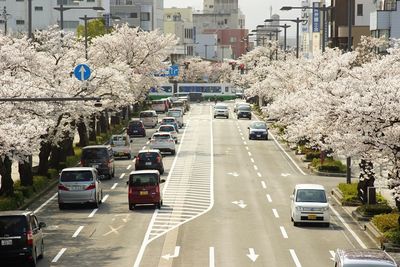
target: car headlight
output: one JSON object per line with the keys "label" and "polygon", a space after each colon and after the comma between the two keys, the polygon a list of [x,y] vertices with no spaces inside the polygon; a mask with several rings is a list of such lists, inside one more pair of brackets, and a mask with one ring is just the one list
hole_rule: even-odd
{"label": "car headlight", "polygon": [[328,211],[329,210],[329,206],[325,206],[327,207],[323,207],[322,210],[323,211]]}
{"label": "car headlight", "polygon": [[304,211],[305,209],[305,208],[300,206],[296,206],[296,210],[299,211]]}

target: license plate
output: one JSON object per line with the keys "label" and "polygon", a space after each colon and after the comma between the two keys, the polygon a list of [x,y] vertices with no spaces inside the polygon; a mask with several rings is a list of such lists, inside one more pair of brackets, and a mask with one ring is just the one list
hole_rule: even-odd
{"label": "license plate", "polygon": [[71,186],[71,190],[77,191],[82,190],[82,187],[80,186]]}
{"label": "license plate", "polygon": [[140,195],[143,196],[148,195],[148,191],[140,191]]}
{"label": "license plate", "polygon": [[136,133],[139,131],[135,130],[132,132]]}
{"label": "license plate", "polygon": [[12,245],[12,240],[1,240],[1,245],[4,246]]}
{"label": "license plate", "polygon": [[261,137],[261,135],[257,135],[257,137]]}
{"label": "license plate", "polygon": [[150,162],[146,162],[145,165],[147,166],[151,166],[152,163]]}
{"label": "license plate", "polygon": [[308,214],[308,219],[311,220],[316,220],[317,218],[318,217],[314,214],[310,214],[309,216]]}
{"label": "license plate", "polygon": [[100,166],[96,165],[92,165],[92,168],[98,168]]}

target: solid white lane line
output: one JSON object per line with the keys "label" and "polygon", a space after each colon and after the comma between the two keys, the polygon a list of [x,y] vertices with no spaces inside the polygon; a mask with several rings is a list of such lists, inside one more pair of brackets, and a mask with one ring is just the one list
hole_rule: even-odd
{"label": "solid white lane line", "polygon": [[209,266],[211,267],[215,267],[215,251],[214,247],[210,247],[209,250]]}
{"label": "solid white lane line", "polygon": [[78,228],[72,236],[72,238],[76,238],[82,230],[84,227],[85,226],[79,226]]}
{"label": "solid white lane line", "polygon": [[253,158],[250,158],[251,162],[254,163],[255,162]]}
{"label": "solid white lane line", "polygon": [[268,194],[266,195],[268,202],[272,203],[272,199],[270,195]]}
{"label": "solid white lane line", "polygon": [[126,169],[129,170],[132,166],[133,165],[128,165]]}
{"label": "solid white lane line", "polygon": [[282,234],[283,238],[287,239],[288,237],[287,233],[284,227],[282,226],[280,226],[280,230]]}
{"label": "solid white lane line", "polygon": [[43,208],[51,201],[56,197],[57,197],[58,193],[56,193],[52,196],[45,202],[34,211],[34,213],[37,213]]}
{"label": "solid white lane line", "polygon": [[244,147],[247,149],[245,150],[249,150],[249,147],[248,146]]}
{"label": "solid white lane line", "polygon": [[103,203],[108,199],[109,195],[110,194],[108,194],[104,196],[102,200],[102,204]]}
{"label": "solid white lane line", "polygon": [[261,181],[262,186],[265,190],[267,188],[266,183],[263,181]]}
{"label": "solid white lane line", "polygon": [[122,179],[125,175],[125,173],[122,173],[119,179]]}
{"label": "solid white lane line", "polygon": [[256,174],[260,177],[262,177],[261,173],[259,172]]}
{"label": "solid white lane line", "polygon": [[367,247],[357,235],[344,220],[340,215],[332,206],[333,205],[329,205],[330,207],[330,208],[339,219],[341,222],[346,228],[358,243],[362,248],[366,249]]}
{"label": "solid white lane line", "polygon": [[278,218],[279,218],[279,215],[276,209],[272,209],[273,212],[275,217]]}
{"label": "solid white lane line", "polygon": [[118,185],[118,183],[114,183],[114,184],[111,188],[111,190],[114,190]]}
{"label": "solid white lane line", "polygon": [[62,248],[59,252],[54,258],[52,261],[54,263],[56,263],[66,250],[68,248]]}
{"label": "solid white lane line", "polygon": [[88,216],[88,218],[92,218],[98,210],[98,208],[94,209]]}
{"label": "solid white lane line", "polygon": [[258,167],[255,165],[253,166],[256,171],[258,170]]}
{"label": "solid white lane line", "polygon": [[249,151],[248,154],[251,158],[252,154],[251,151],[250,153]]}
{"label": "solid white lane line", "polygon": [[291,249],[289,250],[293,260],[296,266],[296,267],[300,267],[302,266],[294,250],[295,249]]}

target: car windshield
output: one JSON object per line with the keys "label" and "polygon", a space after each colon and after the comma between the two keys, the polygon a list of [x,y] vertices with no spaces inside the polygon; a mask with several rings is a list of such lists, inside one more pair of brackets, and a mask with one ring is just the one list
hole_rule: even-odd
{"label": "car windshield", "polygon": [[169,111],[168,114],[168,116],[179,117],[181,116],[181,112],[179,111]]}
{"label": "car windshield", "polygon": [[91,171],[65,171],[61,173],[61,177],[60,178],[61,182],[86,182],[91,181],[93,180],[93,176]]}
{"label": "car windshield", "polygon": [[84,149],[83,151],[82,158],[85,159],[94,159],[105,158],[108,156],[107,153],[107,149],[105,148],[91,148],[89,149]]}
{"label": "car windshield", "polygon": [[141,118],[152,117],[155,115],[151,112],[141,112],[140,115]]}
{"label": "car windshield", "polygon": [[130,185],[135,187],[146,186],[154,186],[158,184],[158,178],[156,174],[132,174],[129,179],[130,181]]}
{"label": "car windshield", "polygon": [[170,124],[175,123],[175,119],[163,119],[163,123]]}
{"label": "car windshield", "polygon": [[239,109],[241,111],[249,111],[252,109],[248,106],[239,106],[238,110]]}
{"label": "car windshield", "polygon": [[128,145],[128,141],[126,137],[127,136],[113,136],[111,139],[111,145],[118,146],[124,146]]}
{"label": "car windshield", "polygon": [[171,132],[175,131],[175,130],[174,126],[163,126],[165,127],[160,127],[159,130],[161,132]]}
{"label": "car windshield", "polygon": [[326,203],[327,201],[325,191],[320,189],[301,189],[297,190],[296,202],[309,202]]}
{"label": "car windshield", "polygon": [[224,105],[218,105],[217,104],[216,109],[224,109],[224,110],[228,109],[228,107]]}
{"label": "car windshield", "polygon": [[141,160],[147,161],[148,160],[153,160],[157,158],[158,154],[159,153],[151,152],[145,152],[143,153],[139,153],[138,158]]}
{"label": "car windshield", "polygon": [[252,123],[250,128],[255,129],[266,129],[266,124],[262,122],[254,122],[256,123]]}
{"label": "car windshield", "polygon": [[141,127],[142,126],[142,122],[140,121],[133,121],[129,123],[129,127]]}
{"label": "car windshield", "polygon": [[24,216],[0,216],[0,237],[11,236],[20,235],[26,232],[26,228],[27,224],[26,220]]}

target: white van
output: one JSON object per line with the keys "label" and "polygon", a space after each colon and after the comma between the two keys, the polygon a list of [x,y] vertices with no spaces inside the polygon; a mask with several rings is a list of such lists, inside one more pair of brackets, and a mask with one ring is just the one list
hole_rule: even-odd
{"label": "white van", "polygon": [[158,116],[155,110],[148,110],[140,112],[139,117],[145,127],[149,127],[154,128],[157,126],[158,122]]}
{"label": "white van", "polygon": [[169,109],[166,116],[169,117],[173,117],[176,119],[179,128],[182,128],[184,124],[183,119],[183,110],[180,108],[171,108],[173,109]]}

